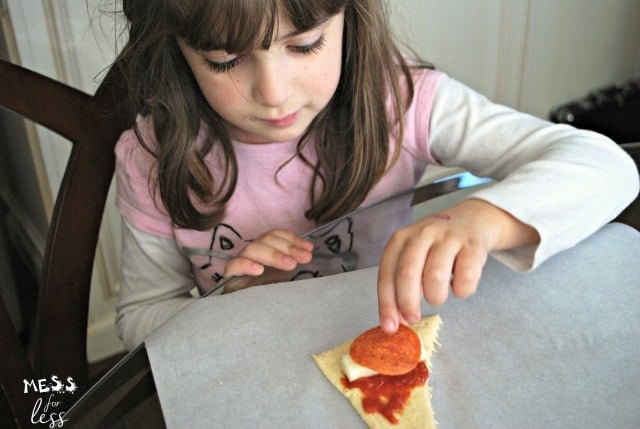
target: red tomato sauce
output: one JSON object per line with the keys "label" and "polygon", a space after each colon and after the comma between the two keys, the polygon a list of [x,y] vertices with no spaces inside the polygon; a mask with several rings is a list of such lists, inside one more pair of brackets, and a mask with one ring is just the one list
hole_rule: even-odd
{"label": "red tomato sauce", "polygon": [[416,387],[424,385],[429,375],[428,370],[424,362],[419,362],[415,368],[406,374],[392,376],[388,375],[376,375],[368,377],[363,377],[350,382],[346,377],[342,377],[341,381],[343,386],[348,389],[357,388],[361,391],[363,396],[362,403],[363,408],[366,413],[378,413],[385,417],[390,423],[395,424],[399,421],[394,414],[403,412],[405,405],[411,394],[412,390]]}

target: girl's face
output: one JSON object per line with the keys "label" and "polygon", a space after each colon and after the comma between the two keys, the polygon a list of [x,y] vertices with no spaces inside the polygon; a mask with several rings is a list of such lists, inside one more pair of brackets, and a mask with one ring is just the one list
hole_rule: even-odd
{"label": "girl's face", "polygon": [[280,15],[276,33],[268,49],[256,49],[245,54],[239,54],[222,50],[200,51],[189,46],[182,39],[178,39],[178,45],[194,75],[203,94],[211,107],[228,122],[232,139],[250,143],[260,143],[288,141],[301,136],[319,112],[328,104],[338,85],[341,67],[344,14],[340,13],[330,17],[316,27],[300,34],[284,16]]}

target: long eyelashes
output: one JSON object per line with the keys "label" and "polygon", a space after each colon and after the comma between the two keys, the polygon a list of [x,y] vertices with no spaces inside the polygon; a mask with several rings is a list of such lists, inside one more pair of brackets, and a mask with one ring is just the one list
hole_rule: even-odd
{"label": "long eyelashes", "polygon": [[[239,55],[226,62],[215,62],[206,58],[203,58],[206,66],[216,73],[221,73],[228,72],[241,63],[244,58],[244,55]],[[326,40],[324,36],[322,36],[317,40],[309,45],[293,46],[290,48],[293,52],[305,55],[316,53],[320,51],[325,46]]]}
{"label": "long eyelashes", "polygon": [[326,40],[324,36],[321,36],[318,40],[308,45],[298,46],[293,46],[292,48],[296,53],[306,54],[315,53],[321,50],[325,45]]}
{"label": "long eyelashes", "polygon": [[241,56],[238,56],[229,61],[220,63],[212,61],[206,58],[204,58],[205,65],[210,68],[213,72],[218,73],[223,73],[231,70],[241,62],[242,58]]}

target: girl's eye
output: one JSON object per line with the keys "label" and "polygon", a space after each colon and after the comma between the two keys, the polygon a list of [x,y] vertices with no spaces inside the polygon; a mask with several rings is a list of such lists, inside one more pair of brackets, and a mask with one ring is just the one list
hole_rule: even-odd
{"label": "girl's eye", "polygon": [[234,68],[241,62],[242,58],[241,56],[237,56],[232,59],[228,61],[224,62],[216,62],[211,60],[207,58],[204,58],[205,65],[211,70],[216,73],[222,73],[227,72]]}
{"label": "girl's eye", "polygon": [[[203,59],[207,67],[215,73],[224,73],[230,71],[242,61],[243,57],[242,55],[238,55],[228,61],[224,62],[217,62],[205,57]],[[317,40],[310,44],[306,45],[297,45],[290,47],[294,52],[302,54],[309,54],[319,52],[324,46],[326,41],[324,35]]]}
{"label": "girl's eye", "polygon": [[314,42],[308,45],[296,46],[291,47],[296,53],[307,54],[315,53],[321,50],[324,46],[326,41],[324,35]]}

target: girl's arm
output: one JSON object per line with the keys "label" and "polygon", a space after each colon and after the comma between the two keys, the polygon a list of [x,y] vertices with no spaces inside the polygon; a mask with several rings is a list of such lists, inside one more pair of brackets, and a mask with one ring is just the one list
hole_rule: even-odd
{"label": "girl's arm", "polygon": [[123,219],[122,226],[122,272],[120,289],[116,309],[117,313],[116,320],[117,333],[127,349],[131,350],[144,341],[145,337],[191,302],[193,298],[190,292],[195,286],[190,274],[190,263],[179,251],[173,240],[158,237],[135,228]]}
{"label": "girl's arm", "polygon": [[632,160],[613,142],[604,136],[563,125],[556,125],[490,102],[484,97],[452,79],[443,78],[434,100],[430,126],[430,149],[432,156],[443,165],[463,167],[478,176],[495,178],[498,182],[445,211],[418,221],[396,232],[386,246],[381,259],[378,281],[379,314],[382,327],[392,333],[400,321],[414,321],[420,317],[420,302],[423,295],[431,304],[438,305],[445,301],[450,287],[457,296],[466,297],[475,292],[489,251],[513,269],[524,271],[532,269],[556,253],[574,245],[613,218],[631,202],[638,192],[638,173]]}
{"label": "girl's arm", "polygon": [[477,176],[494,178],[498,183],[474,193],[472,197],[484,200],[510,213],[513,217],[537,230],[540,236],[540,245],[515,251],[495,253],[497,258],[518,271],[531,270],[556,253],[574,245],[614,218],[637,196],[639,187],[638,172],[633,161],[615,142],[600,134],[546,121],[491,102],[481,95],[451,78],[443,78],[440,84],[434,100],[430,126],[430,149],[432,154],[442,165],[463,167]]}

